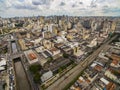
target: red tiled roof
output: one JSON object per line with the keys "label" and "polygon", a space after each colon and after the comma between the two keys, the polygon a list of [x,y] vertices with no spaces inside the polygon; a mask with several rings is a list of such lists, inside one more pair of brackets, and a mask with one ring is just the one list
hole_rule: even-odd
{"label": "red tiled roof", "polygon": [[111,62],[115,65],[119,64],[118,63],[118,60],[114,60]]}
{"label": "red tiled roof", "polygon": [[99,65],[97,65],[93,68],[96,69],[94,70],[101,71],[103,67]]}

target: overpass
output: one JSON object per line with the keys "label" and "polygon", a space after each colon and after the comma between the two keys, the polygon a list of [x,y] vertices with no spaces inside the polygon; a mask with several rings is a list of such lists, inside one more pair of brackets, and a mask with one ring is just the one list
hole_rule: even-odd
{"label": "overpass", "polygon": [[10,59],[12,60],[19,57],[22,57],[23,54],[19,52],[13,54],[11,54]]}

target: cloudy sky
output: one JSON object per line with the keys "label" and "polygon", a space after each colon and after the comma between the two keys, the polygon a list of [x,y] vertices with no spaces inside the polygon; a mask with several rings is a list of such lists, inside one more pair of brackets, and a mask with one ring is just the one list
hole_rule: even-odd
{"label": "cloudy sky", "polygon": [[23,16],[31,16],[36,15],[34,16],[41,15],[63,15],[80,16],[120,16],[120,0],[0,0],[0,16],[2,17],[6,17]]}

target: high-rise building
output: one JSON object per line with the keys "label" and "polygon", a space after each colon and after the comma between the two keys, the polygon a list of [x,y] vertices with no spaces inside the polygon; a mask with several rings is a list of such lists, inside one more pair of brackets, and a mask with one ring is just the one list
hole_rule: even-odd
{"label": "high-rise building", "polygon": [[52,33],[49,31],[46,31],[42,32],[42,34],[43,38],[48,39],[52,37]]}
{"label": "high-rise building", "polygon": [[69,29],[73,28],[72,27],[72,23],[70,22],[68,22],[67,27]]}
{"label": "high-rise building", "polygon": [[58,32],[58,28],[54,26],[53,25],[52,36],[57,36]]}

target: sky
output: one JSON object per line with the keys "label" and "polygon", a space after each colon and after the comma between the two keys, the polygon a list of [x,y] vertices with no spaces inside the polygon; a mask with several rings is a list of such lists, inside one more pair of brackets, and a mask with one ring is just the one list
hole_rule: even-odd
{"label": "sky", "polygon": [[3,17],[13,17],[20,16],[18,17],[30,16],[36,16],[40,15],[44,16],[57,15],[62,15],[79,16],[120,16],[120,0],[0,0],[0,16]]}

